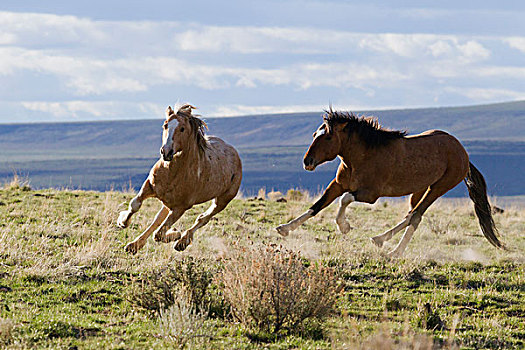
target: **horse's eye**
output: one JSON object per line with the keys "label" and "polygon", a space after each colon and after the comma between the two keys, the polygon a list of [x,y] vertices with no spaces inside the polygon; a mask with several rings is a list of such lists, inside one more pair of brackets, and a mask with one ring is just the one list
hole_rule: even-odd
{"label": "horse's eye", "polygon": [[180,131],[183,132],[184,131],[184,127],[181,127]]}
{"label": "horse's eye", "polygon": [[324,138],[329,141],[332,139],[332,136],[330,135],[328,135]]}

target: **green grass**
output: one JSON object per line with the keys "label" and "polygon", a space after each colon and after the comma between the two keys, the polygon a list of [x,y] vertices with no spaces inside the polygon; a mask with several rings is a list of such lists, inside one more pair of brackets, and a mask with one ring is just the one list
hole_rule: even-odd
{"label": "green grass", "polygon": [[[127,255],[122,248],[150,223],[160,204],[155,200],[147,201],[127,229],[119,230],[114,226],[118,213],[132,197],[132,193],[43,190],[34,191],[15,182],[0,189],[0,348],[105,348],[116,349],[177,347],[181,342],[163,331],[158,313],[139,306],[136,283],[147,276],[146,272],[186,263],[191,259],[220,274],[221,257],[234,247],[258,243],[277,243],[300,253],[309,262],[318,261],[334,269],[343,284],[333,315],[319,325],[313,325],[301,332],[273,336],[263,334],[234,321],[228,313],[217,280],[213,278],[207,292],[213,296],[213,306],[223,310],[200,318],[203,337],[193,339],[186,346],[195,348],[252,349],[327,348],[409,348],[429,346],[471,348],[523,348],[525,344],[525,236],[525,210],[507,207],[505,213],[496,215],[495,220],[510,251],[496,250],[481,236],[471,206],[463,201],[444,201],[436,204],[426,215],[402,259],[390,260],[367,239],[395,224],[405,215],[406,204],[399,202],[381,202],[373,206],[352,204],[347,211],[353,230],[345,236],[337,232],[333,222],[335,206],[331,206],[286,238],[277,235],[272,228],[299,214],[310,205],[309,201],[281,203],[264,200],[236,199],[218,216],[196,234],[194,243],[183,253],[174,252],[171,244],[156,243],[151,239],[136,256]],[[181,229],[187,228],[205,207],[201,205],[190,210],[175,226]]]}

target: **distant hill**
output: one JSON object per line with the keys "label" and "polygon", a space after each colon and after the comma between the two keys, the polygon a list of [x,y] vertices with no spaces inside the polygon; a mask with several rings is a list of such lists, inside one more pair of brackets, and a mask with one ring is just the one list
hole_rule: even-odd
{"label": "distant hill", "polygon": [[[135,187],[142,181],[158,155],[161,139],[162,118],[149,120],[26,124],[0,124],[0,179],[11,176],[14,169],[30,178],[34,187],[69,186],[104,190],[110,187],[123,187],[131,182]],[[482,172],[489,173],[492,183],[507,176],[506,183],[493,188],[494,194],[525,194],[525,186],[514,183],[523,181],[508,175],[518,172],[524,173],[525,155],[525,101],[475,106],[373,111],[353,111],[360,114],[377,116],[381,124],[392,129],[404,129],[413,134],[429,129],[441,129],[450,132],[462,141],[471,155],[483,164]],[[322,121],[322,111],[309,113],[260,115],[228,118],[204,118],[208,124],[210,134],[220,136],[239,149],[244,163],[245,176],[243,186],[244,190],[255,191],[259,187],[283,189],[296,186],[316,191],[321,189],[333,175],[337,162],[333,162],[312,174],[304,172],[301,167],[301,157],[311,140],[311,135]],[[498,169],[492,169],[491,164],[498,164]]]}

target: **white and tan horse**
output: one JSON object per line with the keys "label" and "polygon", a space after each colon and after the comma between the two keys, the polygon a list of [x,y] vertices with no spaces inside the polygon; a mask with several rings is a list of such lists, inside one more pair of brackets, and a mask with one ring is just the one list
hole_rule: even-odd
{"label": "white and tan horse", "polygon": [[[162,146],[160,150],[161,157],[152,168],[147,179],[143,184],[138,194],[130,201],[128,210],[120,212],[117,225],[122,228],[127,227],[133,214],[139,210],[144,200],[151,197],[158,198],[163,204],[155,219],[143,233],[125,247],[128,252],[135,253],[144,246],[147,239],[155,231],[154,240],[166,243],[176,241],[174,248],[179,251],[184,250],[192,241],[195,231],[206,224],[213,216],[223,210],[237,194],[242,178],[242,166],[238,153],[233,147],[217,137],[205,137],[204,132],[207,127],[204,122],[192,114],[193,106],[187,104],[180,107],[176,112],[169,106],[166,111],[166,119],[163,125]],[[199,215],[193,226],[182,234],[171,226],[189,209],[194,205],[209,201],[213,200],[207,211]]]}

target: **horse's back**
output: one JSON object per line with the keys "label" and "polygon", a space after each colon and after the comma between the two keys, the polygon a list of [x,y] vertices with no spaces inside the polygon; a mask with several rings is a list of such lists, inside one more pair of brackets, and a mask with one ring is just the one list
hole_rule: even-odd
{"label": "horse's back", "polygon": [[[208,139],[209,147],[209,151],[216,154],[219,158],[223,160],[234,169],[237,171],[242,172],[242,165],[239,154],[235,148],[220,138],[211,135]],[[223,166],[223,164],[219,166]]]}
{"label": "horse's back", "polygon": [[468,170],[469,158],[468,154],[463,146],[457,138],[447,132],[440,130],[428,130],[419,134],[406,137],[406,148],[412,152],[416,152],[429,161],[434,160],[437,162],[446,163],[447,171],[453,171],[459,174],[464,174],[463,178]]}
{"label": "horse's back", "polygon": [[441,130],[429,130],[420,134],[408,136],[397,141],[389,150],[385,150],[385,164],[389,164],[390,168],[385,178],[389,180],[384,181],[383,195],[392,196],[399,196],[424,190],[441,179],[446,174],[451,175],[458,183],[465,177],[468,170],[468,155],[459,141],[453,136]]}
{"label": "horse's back", "polygon": [[208,139],[208,148],[205,153],[206,160],[209,166],[209,172],[216,177],[220,185],[225,185],[227,189],[237,192],[242,179],[242,165],[240,157],[237,151],[234,147],[218,137],[210,136]]}

